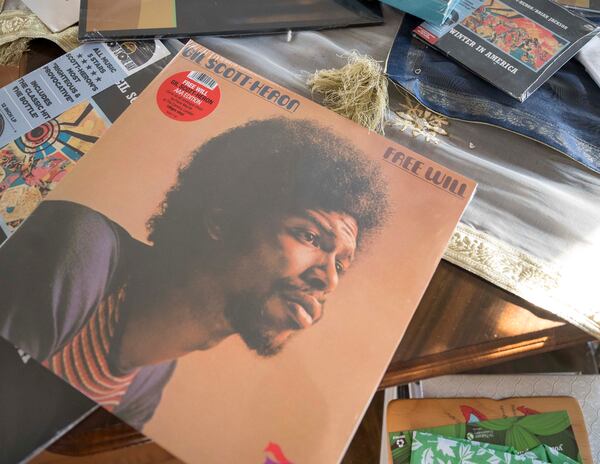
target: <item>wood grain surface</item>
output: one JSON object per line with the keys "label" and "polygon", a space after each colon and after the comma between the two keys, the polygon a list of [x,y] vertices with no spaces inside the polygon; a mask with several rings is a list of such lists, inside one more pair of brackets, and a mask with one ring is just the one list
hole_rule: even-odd
{"label": "wood grain surface", "polygon": [[554,316],[462,269],[442,260],[381,383],[381,388],[407,383],[416,380],[474,369],[533,354],[556,350],[593,340],[591,336]]}

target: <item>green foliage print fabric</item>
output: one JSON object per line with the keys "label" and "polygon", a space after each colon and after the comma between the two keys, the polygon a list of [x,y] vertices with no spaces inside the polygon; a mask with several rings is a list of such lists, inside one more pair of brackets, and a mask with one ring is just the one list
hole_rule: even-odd
{"label": "green foliage print fabric", "polygon": [[512,417],[495,420],[484,421],[479,424],[480,427],[493,431],[506,433],[506,445],[511,446],[518,450],[529,450],[542,444],[541,437],[556,435],[566,430],[571,426],[568,414],[564,411],[561,412],[549,413],[537,415],[532,415],[524,417]]}
{"label": "green foliage print fabric", "polygon": [[549,464],[575,464],[577,462],[544,445],[537,447],[525,452],[519,453],[512,447],[491,444],[448,437],[441,435],[426,432],[414,431],[412,437],[411,455],[410,464]]}
{"label": "green foliage print fabric", "polygon": [[[579,451],[568,413],[564,411],[560,411],[524,416],[509,417],[498,419],[455,424],[439,427],[419,429],[419,432],[423,432],[455,439],[490,444],[514,450],[514,454],[528,455],[541,461],[552,462],[546,450],[552,449],[558,451],[571,460],[562,462],[580,462]],[[411,460],[413,437],[413,431],[389,432],[390,445],[394,464],[409,464]]]}
{"label": "green foliage print fabric", "polygon": [[566,456],[555,449],[544,445],[543,448],[545,449],[546,453],[548,459],[551,464],[579,464],[579,462]]}

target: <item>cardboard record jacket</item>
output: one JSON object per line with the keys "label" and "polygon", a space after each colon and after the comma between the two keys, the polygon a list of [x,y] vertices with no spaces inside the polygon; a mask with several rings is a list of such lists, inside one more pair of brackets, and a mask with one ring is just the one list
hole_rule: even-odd
{"label": "cardboard record jacket", "polygon": [[[461,215],[474,192],[475,183],[312,102],[195,43],[190,41],[92,148],[0,250],[0,279],[6,279],[0,316],[0,334],[27,351],[56,374],[186,462],[283,462],[332,463],[340,460],[418,304]],[[29,292],[23,281],[35,282],[37,292]]]}
{"label": "cardboard record jacket", "polygon": [[381,24],[383,20],[380,3],[372,0],[311,0],[299,2],[294,0],[281,0],[276,2],[268,0],[219,0],[208,2],[197,2],[193,0],[130,0],[115,2],[108,0],[82,0],[81,5],[79,39],[83,41],[90,40],[123,39],[161,37],[184,37],[204,35],[237,35],[286,32],[290,30],[323,29],[339,27]]}

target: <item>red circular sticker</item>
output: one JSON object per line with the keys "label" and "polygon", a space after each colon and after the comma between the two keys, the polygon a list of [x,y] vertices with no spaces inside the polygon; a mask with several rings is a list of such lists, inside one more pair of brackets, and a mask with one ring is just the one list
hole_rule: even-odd
{"label": "red circular sticker", "polygon": [[157,102],[160,109],[164,114],[172,119],[179,121],[193,121],[201,119],[209,115],[215,110],[219,103],[221,94],[217,81],[207,74],[195,71],[184,71],[173,75],[165,80],[161,85],[157,94]]}

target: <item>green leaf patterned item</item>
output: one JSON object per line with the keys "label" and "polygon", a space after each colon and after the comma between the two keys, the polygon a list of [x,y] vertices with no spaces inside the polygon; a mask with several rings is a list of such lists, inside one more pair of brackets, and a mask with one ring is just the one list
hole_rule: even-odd
{"label": "green leaf patterned item", "polygon": [[511,447],[496,445],[461,439],[453,438],[426,432],[414,431],[412,435],[411,455],[410,464],[549,464],[575,464],[576,462],[553,449],[543,445],[525,452],[518,453]]}
{"label": "green leaf patterned item", "polygon": [[[466,423],[462,423],[433,428],[419,429],[419,432],[426,432],[431,434],[444,436],[448,438],[463,439],[482,443],[500,445],[507,449],[514,449],[515,453],[532,452],[531,456],[538,459],[547,462],[547,453],[542,445],[546,445],[563,453],[573,463],[577,463],[579,458],[579,451],[568,413],[564,411],[559,411],[525,416],[520,416]],[[389,436],[392,454],[393,464],[408,464],[411,460],[411,451],[413,440],[412,430],[402,432],[390,432]]]}

